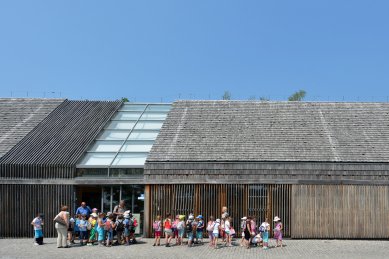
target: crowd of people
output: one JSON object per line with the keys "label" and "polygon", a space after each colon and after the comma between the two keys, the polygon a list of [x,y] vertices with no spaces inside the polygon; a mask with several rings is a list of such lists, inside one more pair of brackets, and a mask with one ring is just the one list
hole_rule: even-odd
{"label": "crowd of people", "polygon": [[[95,208],[91,210],[83,201],[72,217],[68,211],[68,207],[64,206],[54,219],[57,232],[57,248],[70,248],[77,240],[81,246],[86,245],[90,246],[95,245],[111,247],[113,245],[128,245],[136,243],[135,232],[138,222],[131,212],[125,208],[125,202],[121,201],[112,212],[102,213]],[[232,246],[232,238],[239,238],[235,229],[232,223],[232,219],[227,211],[227,207],[223,207],[221,217],[216,219],[212,216],[208,218],[207,223],[202,215],[195,215],[191,213],[187,216],[183,215],[176,215],[174,220],[169,212],[163,221],[160,215],[156,217],[152,225],[155,239],[153,246],[161,246],[161,238],[164,234],[165,241],[164,246],[170,247],[173,239],[176,245],[183,245],[185,240],[188,246],[191,247],[195,244],[203,244],[203,237],[208,235],[209,241],[209,246],[216,249],[219,245]],[[258,228],[255,217],[245,217],[241,218],[240,230],[241,234],[240,245],[247,248],[254,246],[262,247],[268,250],[271,230],[271,226],[267,217]],[[39,245],[43,244],[43,236],[42,227],[44,223],[42,215],[37,214],[31,223],[33,225],[35,234],[35,245]],[[277,215],[274,220],[273,236],[276,242],[275,247],[282,246],[282,237],[283,225],[280,218]]]}
{"label": "crowd of people", "polygon": [[[228,247],[232,245],[232,239],[237,237],[237,233],[232,223],[232,219],[227,211],[227,207],[223,207],[221,218],[216,219],[211,215],[206,224],[202,215],[195,216],[194,214],[189,214],[187,218],[185,215],[177,215],[172,220],[172,216],[169,212],[163,222],[158,214],[153,223],[153,229],[155,238],[153,246],[160,246],[162,232],[165,236],[165,246],[170,248],[173,238],[176,245],[183,245],[184,238],[187,238],[187,244],[190,248],[196,244],[202,244],[204,234],[207,234],[209,241],[209,246],[216,249],[220,244]],[[248,248],[255,246],[263,247],[265,250],[269,248],[270,230],[270,224],[267,217],[258,228],[254,217],[245,217],[241,218],[240,230],[242,234],[241,235],[240,246]],[[277,216],[273,219],[275,227],[273,233],[276,243],[275,247],[282,247],[282,235],[283,225],[280,218]]]}
{"label": "crowd of people", "polygon": [[[111,247],[113,245],[128,245],[136,243],[135,230],[138,225],[136,218],[132,215],[131,211],[126,209],[124,201],[120,201],[119,205],[115,206],[114,211],[105,213],[101,212],[99,213],[97,208],[90,209],[83,201],[80,206],[76,211],[74,216],[71,216],[67,206],[62,206],[61,210],[54,219],[57,232],[57,248],[69,248],[78,241],[81,246],[86,245],[90,246],[95,245]],[[43,218],[41,214],[37,214],[31,223],[33,225],[35,234],[35,245],[43,245],[43,236],[42,227],[44,223]]]}

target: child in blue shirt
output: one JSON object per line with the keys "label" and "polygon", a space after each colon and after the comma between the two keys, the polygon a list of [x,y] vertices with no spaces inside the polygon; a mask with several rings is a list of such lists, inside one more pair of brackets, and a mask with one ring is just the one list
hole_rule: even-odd
{"label": "child in blue shirt", "polygon": [[87,229],[88,223],[86,219],[86,215],[84,214],[83,213],[81,220],[79,220],[78,228],[79,228],[80,233],[80,237],[79,237],[81,246],[82,245],[86,245],[88,239],[87,234]]}
{"label": "child in blue shirt", "polygon": [[42,230],[43,220],[40,213],[37,213],[35,218],[32,220],[31,225],[35,226],[34,227],[34,231],[35,245],[42,245],[43,243],[43,232]]}

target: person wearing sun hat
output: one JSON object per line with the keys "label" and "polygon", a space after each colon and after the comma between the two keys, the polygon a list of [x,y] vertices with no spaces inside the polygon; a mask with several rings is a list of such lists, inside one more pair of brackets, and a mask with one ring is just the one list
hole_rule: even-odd
{"label": "person wearing sun hat", "polygon": [[218,239],[219,235],[220,227],[221,220],[220,219],[216,219],[213,230],[214,242],[214,248],[217,249],[218,243]]}
{"label": "person wearing sun hat", "polygon": [[276,215],[273,221],[275,222],[274,234],[274,238],[276,241],[276,246],[274,247],[278,247],[278,246],[282,247],[282,232],[283,226],[281,222],[281,219],[277,216]]}

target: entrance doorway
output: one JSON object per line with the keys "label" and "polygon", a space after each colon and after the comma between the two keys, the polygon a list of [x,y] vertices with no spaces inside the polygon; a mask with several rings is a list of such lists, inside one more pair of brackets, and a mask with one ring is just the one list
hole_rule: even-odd
{"label": "entrance doorway", "polygon": [[119,204],[120,200],[124,200],[125,204],[126,210],[131,210],[132,213],[139,216],[140,225],[139,229],[139,233],[143,233],[144,204],[144,185],[106,185],[102,186],[76,186],[76,208],[79,207],[81,202],[84,201],[91,209],[96,207],[99,211],[108,212],[112,212],[115,206]]}

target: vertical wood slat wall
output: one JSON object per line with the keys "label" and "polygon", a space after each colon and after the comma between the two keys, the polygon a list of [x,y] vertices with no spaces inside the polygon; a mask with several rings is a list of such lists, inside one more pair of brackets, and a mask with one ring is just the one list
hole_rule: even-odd
{"label": "vertical wood slat wall", "polygon": [[[259,225],[267,216],[273,228],[272,219],[276,216],[280,216],[284,225],[284,236],[290,236],[290,201],[291,185],[246,184],[181,184],[177,185],[150,185],[150,217],[149,222],[153,222],[156,216],[161,215],[163,219],[168,212],[174,215],[188,215],[193,212],[196,215],[202,214],[206,221],[211,216],[219,219],[221,215],[221,208],[226,205],[233,220],[232,223],[236,231],[240,234],[240,219],[244,216],[254,216]],[[152,236],[150,227],[147,236]]]}
{"label": "vertical wood slat wall", "polygon": [[389,238],[389,186],[384,186],[372,185],[368,186],[360,185],[293,185],[292,190],[292,223],[293,228],[292,235],[293,238]]}
{"label": "vertical wood slat wall", "polygon": [[52,237],[56,236],[56,231],[54,226],[53,219],[60,210],[60,205],[65,205],[69,206],[69,212],[73,211],[72,208],[73,186],[69,185],[0,185],[0,210],[2,213],[2,218],[3,224],[0,224],[0,238],[11,237],[29,237],[34,238],[33,228],[30,224],[37,212],[45,214],[45,217],[43,231],[45,237]]}

